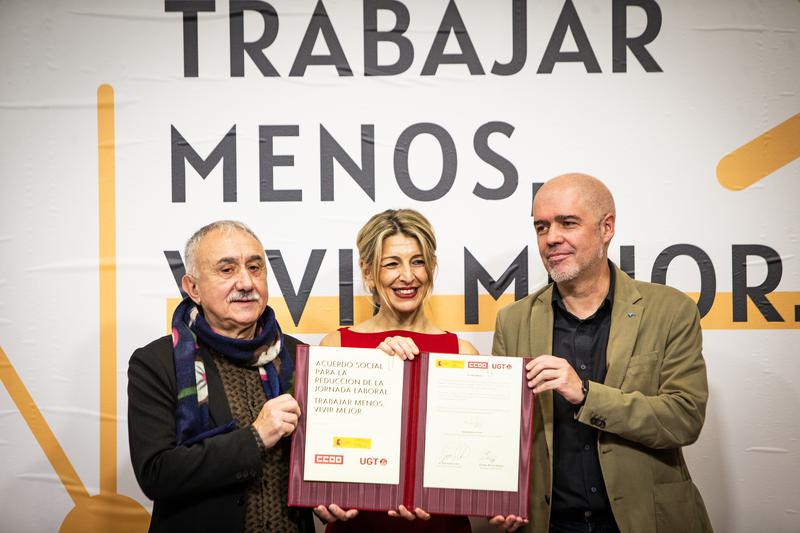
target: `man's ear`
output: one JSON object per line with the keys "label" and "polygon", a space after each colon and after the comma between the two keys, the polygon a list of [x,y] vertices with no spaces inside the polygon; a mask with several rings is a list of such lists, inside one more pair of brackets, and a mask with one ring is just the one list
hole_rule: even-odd
{"label": "man's ear", "polygon": [[603,241],[605,244],[609,244],[615,233],[615,213],[607,213],[603,218],[601,222],[601,227],[603,234]]}
{"label": "man's ear", "polygon": [[197,305],[201,305],[200,294],[198,289],[197,284],[193,278],[190,275],[186,274],[182,277],[181,282],[182,288]]}

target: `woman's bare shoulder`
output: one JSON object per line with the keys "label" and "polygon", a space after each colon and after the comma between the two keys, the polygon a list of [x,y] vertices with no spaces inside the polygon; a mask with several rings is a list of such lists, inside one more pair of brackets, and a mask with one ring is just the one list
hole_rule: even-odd
{"label": "woman's bare shoulder", "polygon": [[459,350],[459,354],[466,355],[478,355],[479,353],[472,343],[462,338],[458,338]]}
{"label": "woman's bare shoulder", "polygon": [[341,347],[341,333],[338,329],[326,335],[320,342],[319,346],[326,346]]}

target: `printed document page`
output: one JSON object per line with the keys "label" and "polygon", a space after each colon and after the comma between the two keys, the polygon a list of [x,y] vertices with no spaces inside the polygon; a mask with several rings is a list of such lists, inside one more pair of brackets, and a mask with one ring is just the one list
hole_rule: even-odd
{"label": "printed document page", "polygon": [[324,481],[398,484],[400,472],[401,415],[403,386],[403,359],[391,357],[379,350],[321,347],[309,347],[305,451],[303,479],[307,481]]}
{"label": "printed document page", "polygon": [[423,486],[431,488],[449,488],[506,491],[518,491],[518,480],[523,359],[511,357],[467,356],[430,353],[429,363]]}

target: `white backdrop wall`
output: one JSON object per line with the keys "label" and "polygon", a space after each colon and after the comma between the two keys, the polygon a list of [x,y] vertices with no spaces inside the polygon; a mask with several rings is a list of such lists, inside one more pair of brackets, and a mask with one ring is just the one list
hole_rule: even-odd
{"label": "white backdrop wall", "polygon": [[[128,457],[125,396],[127,359],[134,349],[166,333],[167,315],[180,296],[168,259],[195,229],[214,219],[235,218],[251,225],[271,252],[270,293],[285,330],[311,343],[349,318],[363,316],[363,291],[352,254],[356,231],[372,214],[390,207],[413,207],[431,218],[439,239],[439,269],[432,306],[441,325],[464,335],[488,354],[495,309],[547,281],[535,247],[529,209],[535,184],[567,171],[583,171],[604,179],[616,196],[619,222],[610,255],[640,280],[660,279],[701,299],[711,398],[700,441],[685,451],[717,531],[800,531],[800,420],[797,416],[800,367],[800,224],[797,217],[800,177],[800,4],[794,0],[676,1],[610,2],[582,0],[373,2],[272,0],[273,11],[235,13],[236,2],[212,1],[197,15],[196,36],[172,2],[4,1],[0,3],[0,199],[0,349],[0,496],[2,531],[49,531],[59,528],[78,501],[69,494],[123,494],[150,509],[136,483]],[[98,141],[98,116],[114,116],[114,130]],[[502,297],[492,283],[516,264]],[[105,174],[97,154],[105,149],[116,165]],[[265,41],[242,53],[237,20],[245,42]],[[97,107],[99,95],[113,95],[113,107]],[[69,466],[80,489],[66,492]],[[102,268],[117,284],[100,284]],[[629,51],[613,45],[634,37]],[[367,19],[375,9],[378,34]]]}

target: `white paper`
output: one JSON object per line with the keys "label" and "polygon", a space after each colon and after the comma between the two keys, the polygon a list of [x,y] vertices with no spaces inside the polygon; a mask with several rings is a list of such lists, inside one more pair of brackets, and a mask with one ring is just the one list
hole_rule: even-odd
{"label": "white paper", "polygon": [[309,347],[308,391],[306,409],[306,430],[304,480],[398,484],[400,472],[400,449],[403,376],[403,359],[388,356],[378,349]]}
{"label": "white paper", "polygon": [[522,358],[509,357],[465,356],[431,353],[429,361],[423,485],[430,488],[445,488],[517,491],[519,460]]}

